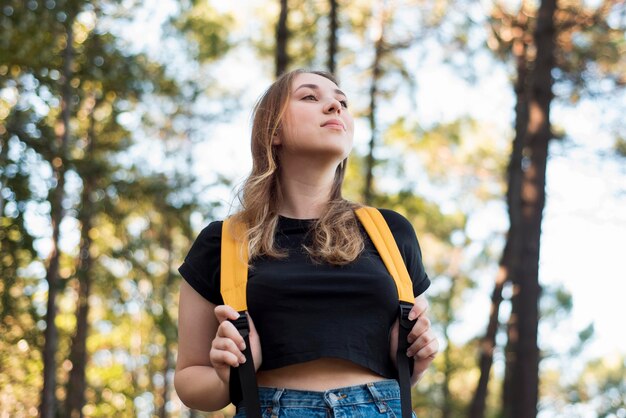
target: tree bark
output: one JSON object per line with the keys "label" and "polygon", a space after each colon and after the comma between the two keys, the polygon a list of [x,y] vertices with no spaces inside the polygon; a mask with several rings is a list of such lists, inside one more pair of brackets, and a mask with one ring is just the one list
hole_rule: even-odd
{"label": "tree bark", "polygon": [[287,69],[289,63],[289,59],[287,51],[287,45],[289,36],[288,23],[287,25],[288,17],[288,7],[287,0],[280,0],[280,4],[281,6],[279,18],[276,29],[276,70],[275,74],[276,78],[283,74]]}
{"label": "tree bark", "polygon": [[[77,273],[79,283],[78,290],[77,327],[72,342],[71,350],[69,359],[72,365],[69,378],[66,402],[66,415],[71,418],[83,418],[82,409],[85,404],[85,392],[86,386],[85,375],[87,359],[86,342],[89,330],[88,318],[89,308],[88,299],[90,295],[93,259],[90,254],[91,240],[89,236],[89,231],[92,226],[92,215],[88,213],[83,215],[80,221],[82,225],[81,240]],[[85,184],[83,194],[83,204],[90,203],[85,201],[91,192],[92,186]]]}
{"label": "tree bark", "polygon": [[[522,154],[528,119],[528,71],[526,34],[528,21],[523,4],[515,20],[514,32],[518,34],[513,41],[512,49],[516,62],[517,78],[514,88],[516,96],[516,112],[515,133],[508,168],[507,202],[509,217],[509,229],[494,288],[491,298],[491,309],[486,332],[480,343],[480,358],[479,362],[480,376],[470,407],[469,418],[483,418],[485,414],[486,400],[488,393],[488,385],[491,368],[493,364],[493,356],[496,345],[496,338],[499,327],[499,309],[503,299],[502,292],[507,282],[511,280],[517,268],[521,246],[520,237],[521,215]],[[503,388],[503,406],[508,404],[509,385],[506,383],[509,379],[509,375],[505,370],[505,383]],[[510,344],[507,344],[506,355],[507,360],[512,357]],[[514,339],[514,335],[509,335],[509,342]]]}
{"label": "tree bark", "polygon": [[374,153],[376,145],[377,133],[376,115],[377,109],[378,84],[382,73],[381,63],[384,52],[384,32],[386,21],[386,10],[384,4],[380,10],[379,21],[379,32],[375,44],[375,48],[374,59],[372,65],[372,79],[369,92],[370,101],[368,118],[371,135],[369,143],[369,148],[365,163],[366,164],[365,181],[362,196],[363,203],[367,205],[371,204],[373,196],[373,171],[375,163]]}
{"label": "tree bark", "polygon": [[554,16],[557,8],[556,0],[542,0],[539,10],[534,36],[536,48],[536,56],[530,93],[524,154],[521,199],[521,224],[522,246],[520,256],[519,273],[514,276],[520,280],[515,285],[512,301],[512,314],[516,319],[516,329],[517,337],[514,362],[511,372],[511,400],[510,417],[515,418],[527,418],[536,417],[537,411],[539,376],[539,351],[537,343],[537,336],[539,316],[539,301],[541,290],[538,278],[541,227],[545,197],[545,179],[549,142],[551,138],[550,107],[553,96],[552,92],[555,45],[555,31]]}
{"label": "tree bark", "polygon": [[52,247],[46,271],[46,279],[48,286],[45,339],[43,354],[43,385],[40,408],[40,417],[45,418],[54,418],[56,413],[56,353],[58,346],[58,331],[56,327],[56,297],[60,286],[59,263],[60,254],[58,246],[60,239],[60,224],[64,216],[63,202],[64,196],[65,174],[66,169],[65,164],[69,139],[72,89],[70,84],[72,76],[73,46],[73,26],[74,16],[70,16],[65,27],[66,33],[66,45],[63,56],[64,63],[63,65],[61,97],[61,117],[57,131],[57,135],[51,159],[53,174],[56,184],[49,194],[51,223],[52,227]]}
{"label": "tree bark", "polygon": [[[77,262],[78,296],[78,304],[76,314],[77,322],[75,334],[72,341],[69,359],[72,365],[68,382],[65,414],[71,418],[83,418],[82,408],[85,404],[86,376],[87,353],[86,342],[89,331],[89,325],[88,321],[89,307],[88,301],[90,294],[93,274],[92,270],[93,260],[91,253],[92,240],[88,232],[92,229],[94,212],[91,201],[91,196],[96,186],[97,174],[92,172],[89,167],[84,167],[83,173],[79,173],[83,180],[83,189],[81,195],[81,204],[78,219],[81,225],[81,236],[79,254]],[[94,97],[90,97],[91,105],[89,112],[89,128],[87,137],[89,141],[86,152],[87,157],[93,155],[96,141],[94,129],[95,121],[93,117],[93,111],[98,107],[98,102]]]}
{"label": "tree bark", "polygon": [[485,336],[481,340],[479,349],[480,353],[479,365],[480,375],[478,383],[474,393],[469,412],[469,418],[483,418],[485,415],[486,399],[488,394],[488,385],[491,369],[493,362],[493,356],[496,344],[496,337],[499,324],[498,316],[501,303],[503,299],[502,294],[505,283],[508,277],[508,270],[506,266],[506,254],[507,250],[505,248],[505,255],[503,255],[491,299],[491,307],[489,319]]}
{"label": "tree bark", "polygon": [[[518,14],[516,27],[518,35],[513,42],[513,54],[516,60],[517,80],[514,88],[516,96],[515,118],[515,137],[513,144],[511,158],[508,169],[508,173],[510,185],[507,194],[507,202],[509,210],[510,230],[505,255],[508,260],[506,267],[508,274],[508,280],[512,283],[513,293],[517,291],[520,278],[519,266],[523,244],[522,227],[522,207],[523,155],[529,119],[528,109],[531,84],[531,78],[529,73],[528,46],[530,41],[526,40],[528,29],[527,15],[523,3]],[[512,390],[512,372],[516,357],[516,345],[518,340],[517,325],[518,316],[512,311],[507,324],[507,343],[505,347],[505,371],[502,394],[502,408],[505,416],[510,416]],[[514,295],[511,301],[513,303]]]}
{"label": "tree bark", "polygon": [[328,52],[328,59],[327,68],[330,73],[334,74],[336,70],[337,39],[338,23],[338,7],[337,0],[330,0],[329,29]]}

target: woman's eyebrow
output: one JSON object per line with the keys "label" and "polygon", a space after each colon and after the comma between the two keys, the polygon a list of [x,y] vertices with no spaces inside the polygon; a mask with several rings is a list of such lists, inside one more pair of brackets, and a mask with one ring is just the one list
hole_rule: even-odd
{"label": "woman's eyebrow", "polygon": [[[320,87],[318,85],[314,84],[302,84],[294,90],[294,93],[298,91],[299,89],[304,88],[309,88],[313,90],[319,91],[320,89]],[[345,97],[347,97],[345,93],[338,89],[334,89],[334,92],[341,95]]]}

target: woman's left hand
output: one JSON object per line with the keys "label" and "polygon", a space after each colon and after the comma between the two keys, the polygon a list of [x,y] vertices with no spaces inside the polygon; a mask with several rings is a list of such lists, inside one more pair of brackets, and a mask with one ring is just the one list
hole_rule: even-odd
{"label": "woman's left hand", "polygon": [[439,344],[431,327],[431,323],[426,313],[429,305],[424,295],[420,295],[415,299],[415,303],[409,314],[409,320],[418,318],[408,336],[408,341],[410,345],[407,351],[407,356],[414,358],[414,365],[413,374],[411,379],[413,384],[419,380],[435,357],[439,349]]}
{"label": "woman's left hand", "polygon": [[[429,305],[424,295],[421,295],[415,298],[415,303],[409,314],[409,319],[417,319],[407,338],[410,345],[407,351],[407,356],[413,358],[414,362],[413,373],[411,377],[411,383],[414,384],[419,380],[435,357],[439,349],[439,344],[432,330],[430,321],[426,313]],[[395,359],[398,337],[398,322],[397,319],[391,331],[390,342],[390,353],[393,363],[397,363]]]}

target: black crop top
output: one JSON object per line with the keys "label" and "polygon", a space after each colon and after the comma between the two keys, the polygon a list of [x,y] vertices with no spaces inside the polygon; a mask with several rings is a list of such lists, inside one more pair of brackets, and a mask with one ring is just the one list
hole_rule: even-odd
{"label": "black crop top", "polygon": [[[387,271],[376,249],[364,230],[365,250],[353,263],[343,266],[312,263],[302,245],[308,238],[308,233],[314,221],[280,217],[275,240],[277,247],[288,250],[289,257],[279,260],[261,256],[252,260],[248,275],[247,296],[249,313],[258,331],[262,349],[263,360],[260,370],[269,370],[326,357],[341,358],[365,367],[386,378],[398,378],[389,354],[389,330],[397,317],[398,297],[394,281]],[[224,304],[220,292],[220,252],[222,221],[215,221],[202,230],[179,269],[182,276],[198,293],[216,305]],[[394,236],[411,278],[415,296],[422,294],[429,287],[430,281],[423,267],[420,248],[414,231],[408,220],[394,211],[381,209],[382,213]],[[237,405],[239,397],[231,393],[231,400]]]}

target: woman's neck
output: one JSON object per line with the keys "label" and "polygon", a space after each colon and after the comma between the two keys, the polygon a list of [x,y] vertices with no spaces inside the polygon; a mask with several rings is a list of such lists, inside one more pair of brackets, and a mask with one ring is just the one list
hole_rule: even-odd
{"label": "woman's neck", "polygon": [[282,195],[282,201],[279,210],[279,214],[288,217],[298,219],[316,219],[321,216],[329,200],[334,180],[336,167],[331,167],[324,170],[316,169],[310,165],[292,166],[281,164],[280,182]]}

